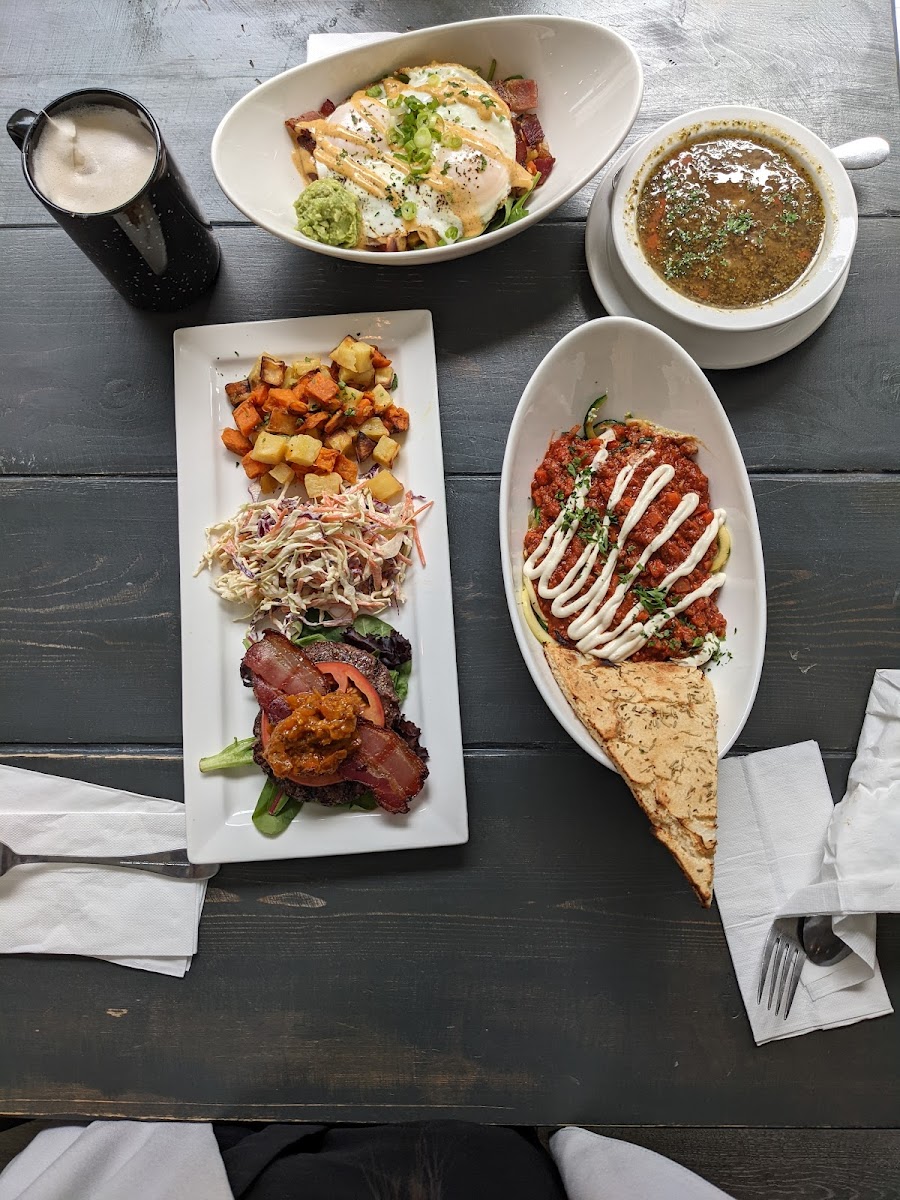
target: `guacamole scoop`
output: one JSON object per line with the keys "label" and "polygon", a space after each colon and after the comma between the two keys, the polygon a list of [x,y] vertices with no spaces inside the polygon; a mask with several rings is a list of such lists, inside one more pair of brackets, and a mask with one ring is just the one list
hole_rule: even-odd
{"label": "guacamole scoop", "polygon": [[330,246],[352,248],[358,245],[361,226],[361,218],[358,200],[347,188],[333,178],[322,178],[309,184],[294,203],[297,220],[297,229],[309,238]]}

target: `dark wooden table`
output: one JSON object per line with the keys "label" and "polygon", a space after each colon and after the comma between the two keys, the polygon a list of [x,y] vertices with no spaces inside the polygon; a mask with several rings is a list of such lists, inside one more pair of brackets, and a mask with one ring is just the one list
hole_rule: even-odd
{"label": "dark wooden table", "polygon": [[[179,635],[171,335],[179,325],[385,308],[428,307],[435,313],[472,842],[462,848],[333,860],[229,866],[213,881],[192,971],[180,981],[79,959],[11,958],[0,960],[0,1112],[13,1115],[376,1121],[440,1115],[510,1123],[594,1123],[675,1155],[740,1196],[799,1195],[900,1196],[900,1026],[894,1017],[754,1048],[716,911],[702,912],[620,781],[568,743],[531,684],[515,646],[502,595],[496,533],[498,474],[507,426],[523,386],[544,353],[575,324],[603,314],[585,272],[582,235],[591,186],[543,224],[493,251],[427,270],[362,269],[291,248],[245,223],[217,190],[207,145],[222,113],[255,83],[303,59],[307,33],[339,28],[332,4],[234,0],[50,2],[40,11],[4,0],[5,60],[0,89],[6,114],[92,82],[122,88],[148,103],[217,229],[225,262],[216,290],[190,311],[160,317],[129,310],[46,215],[25,187],[11,143],[1,143],[0,248],[5,275],[0,324],[2,759],[8,763],[176,798],[181,797]],[[856,181],[862,221],[849,284],[833,316],[813,338],[784,358],[752,370],[712,374],[751,469],[766,554],[770,631],[761,689],[738,752],[817,738],[840,796],[874,669],[900,662],[899,291],[898,155]],[[631,140],[685,109],[726,100],[761,103],[805,122],[831,143],[874,132],[900,144],[889,0],[703,3],[557,0],[549,7],[604,21],[630,38],[644,62],[647,93]],[[342,11],[340,29],[399,29],[470,16],[466,5],[365,0]],[[900,997],[900,922],[881,920],[878,949],[889,991]],[[484,318],[473,320],[468,298],[478,293]]]}

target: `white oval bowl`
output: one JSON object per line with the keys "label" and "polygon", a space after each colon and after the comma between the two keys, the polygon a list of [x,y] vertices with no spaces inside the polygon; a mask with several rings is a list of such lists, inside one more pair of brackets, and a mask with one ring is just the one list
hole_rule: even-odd
{"label": "white oval bowl", "polygon": [[[622,265],[633,282],[650,300],[681,320],[716,331],[744,331],[770,328],[794,319],[822,300],[840,280],[848,268],[857,237],[858,215],[854,190],[844,167],[825,143],[801,124],[769,110],[739,105],[725,105],[696,110],[667,122],[639,144],[623,165],[613,195],[611,225],[614,243]],[[825,212],[825,230],[819,250],[804,274],[782,295],[759,305],[736,310],[698,303],[670,287],[652,267],[640,247],[636,224],[637,201],[645,181],[665,155],[688,138],[737,131],[761,135],[790,151],[808,171],[822,196]]]}
{"label": "white oval bowl", "polygon": [[[629,43],[610,29],[582,20],[553,16],[514,16],[464,22],[412,32],[288,70],[254,89],[231,108],[217,128],[211,147],[212,166],[218,182],[229,201],[255,224],[286,241],[329,256],[385,266],[413,266],[464,256],[495,245],[537,223],[585,185],[607,162],[626,138],[640,109],[643,85],[641,64]],[[538,114],[556,164],[546,183],[533,194],[526,217],[505,228],[447,246],[391,253],[331,247],[307,238],[297,230],[293,203],[304,186],[292,160],[292,144],[283,120],[320,106],[327,97],[338,103],[360,87],[376,81],[398,68],[437,60],[486,66],[496,57],[500,71],[536,79],[539,87]]]}
{"label": "white oval bowl", "polygon": [[764,565],[753,494],[738,444],[717,395],[690,356],[667,335],[642,321],[626,317],[605,317],[584,324],[565,336],[543,359],[525,389],[514,416],[507,441],[501,478],[499,522],[503,578],[508,608],[519,647],[527,667],[548,708],[575,742],[596,760],[615,769],[569,705],[550,672],[541,646],[526,624],[519,600],[522,587],[523,543],[531,505],[531,481],[551,438],[582,422],[590,400],[606,391],[609,396],[602,415],[621,416],[627,411],[672,429],[694,434],[702,443],[696,460],[709,478],[712,504],[725,509],[733,546],[718,604],[727,620],[727,646],[734,658],[709,671],[717,698],[719,754],[724,755],[735,741],[750,712],[757,691],[764,653],[766,624]]}

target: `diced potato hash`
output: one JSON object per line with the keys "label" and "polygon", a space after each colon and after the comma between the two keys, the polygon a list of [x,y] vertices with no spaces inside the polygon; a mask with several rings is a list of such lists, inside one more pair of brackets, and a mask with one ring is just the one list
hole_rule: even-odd
{"label": "diced potato hash", "polygon": [[310,498],[339,492],[342,486],[352,486],[373,462],[383,468],[367,483],[375,498],[394,503],[404,491],[403,485],[390,471],[402,447],[394,436],[409,429],[409,412],[395,404],[394,394],[398,383],[391,361],[374,345],[347,334],[326,358],[307,354],[289,362],[267,353],[260,354],[246,378],[224,385],[235,425],[222,429],[222,441],[227,450],[239,457],[246,473],[267,494],[301,480]]}

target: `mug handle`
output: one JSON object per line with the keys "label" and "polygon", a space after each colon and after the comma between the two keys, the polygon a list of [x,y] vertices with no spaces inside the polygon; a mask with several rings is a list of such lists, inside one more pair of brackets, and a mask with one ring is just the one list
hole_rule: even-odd
{"label": "mug handle", "polygon": [[16,145],[21,149],[28,133],[37,117],[36,113],[25,108],[17,109],[8,120],[6,126],[8,134]]}

